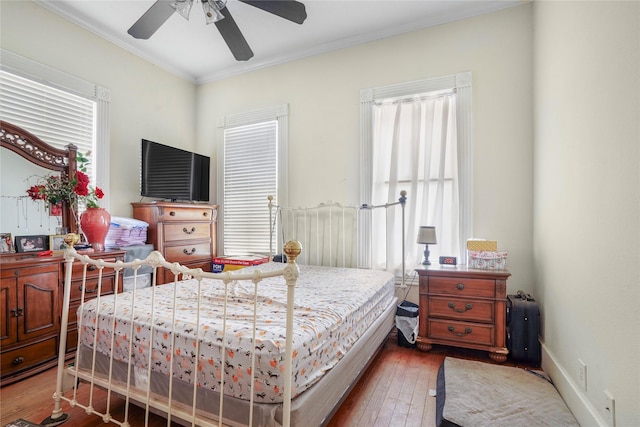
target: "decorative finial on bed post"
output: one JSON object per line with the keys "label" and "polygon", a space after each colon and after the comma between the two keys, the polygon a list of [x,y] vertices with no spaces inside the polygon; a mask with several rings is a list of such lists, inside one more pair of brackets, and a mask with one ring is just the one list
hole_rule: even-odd
{"label": "decorative finial on bed post", "polygon": [[283,246],[283,250],[287,257],[288,262],[291,263],[295,262],[297,257],[301,252],[302,248],[302,244],[298,241],[289,241]]}

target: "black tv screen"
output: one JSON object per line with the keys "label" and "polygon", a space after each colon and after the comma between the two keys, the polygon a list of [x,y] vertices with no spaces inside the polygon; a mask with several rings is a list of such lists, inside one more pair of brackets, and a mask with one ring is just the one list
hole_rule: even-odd
{"label": "black tv screen", "polygon": [[210,158],[190,151],[180,149],[144,139],[142,139],[141,150],[141,196],[162,199],[169,199],[173,201],[209,201]]}

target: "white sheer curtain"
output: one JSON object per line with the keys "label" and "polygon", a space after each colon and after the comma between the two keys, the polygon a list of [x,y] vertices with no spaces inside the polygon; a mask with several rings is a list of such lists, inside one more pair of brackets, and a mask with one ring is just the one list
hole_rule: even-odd
{"label": "white sheer curtain", "polygon": [[[436,226],[438,244],[429,246],[431,263],[436,263],[439,255],[458,255],[460,246],[460,214],[456,120],[456,91],[446,91],[407,97],[389,99],[373,103],[372,109],[373,163],[372,204],[377,205],[397,200],[401,190],[407,191],[405,248],[408,271],[422,262],[424,247],[416,243],[417,231],[421,225]],[[401,209],[378,209],[372,213],[371,259],[373,268],[385,268],[400,272],[402,263],[399,239],[401,235]]]}

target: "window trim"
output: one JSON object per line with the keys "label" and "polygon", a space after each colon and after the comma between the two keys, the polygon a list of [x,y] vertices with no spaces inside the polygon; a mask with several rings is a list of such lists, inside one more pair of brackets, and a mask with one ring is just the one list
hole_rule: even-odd
{"label": "window trim", "polygon": [[[473,180],[472,125],[472,72],[464,72],[435,78],[365,89],[360,91],[360,191],[361,203],[371,205],[373,165],[373,140],[372,127],[373,121],[372,108],[373,104],[387,98],[407,96],[415,94],[455,88],[456,92],[456,115],[458,142],[458,163],[460,196],[460,248],[466,247],[466,239],[473,234]],[[364,267],[370,267],[370,254],[368,253],[370,246],[372,222],[369,216],[361,215],[358,243],[360,247],[358,265]],[[466,264],[466,251],[461,251],[461,264]]]}
{"label": "window trim", "polygon": [[[247,112],[227,115],[217,119],[216,146],[217,159],[216,184],[218,199],[218,212],[224,212],[224,169],[224,135],[225,129],[240,126],[248,125],[266,121],[278,120],[278,131],[277,135],[278,141],[278,179],[277,183],[278,189],[278,196],[277,205],[288,206],[288,123],[289,109],[288,104],[282,104]],[[217,248],[224,248],[224,215],[218,215]],[[267,195],[265,195],[264,206],[266,212],[268,209]]]}
{"label": "window trim", "polygon": [[74,94],[92,100],[96,102],[96,153],[94,166],[96,171],[96,181],[94,185],[103,189],[105,195],[100,202],[101,206],[109,210],[110,204],[110,121],[109,111],[111,94],[110,89],[106,88],[21,56],[4,49],[0,49],[1,58],[0,69]]}

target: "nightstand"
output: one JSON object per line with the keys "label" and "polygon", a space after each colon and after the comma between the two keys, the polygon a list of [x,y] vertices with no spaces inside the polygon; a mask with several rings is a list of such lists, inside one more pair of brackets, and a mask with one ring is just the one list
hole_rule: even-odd
{"label": "nightstand", "polygon": [[419,276],[419,334],[416,347],[422,351],[430,351],[433,344],[439,344],[488,351],[491,359],[497,362],[506,362],[508,351],[506,344],[506,283],[510,273],[506,270],[486,270],[472,269],[465,266],[437,266],[433,265],[415,270]]}

